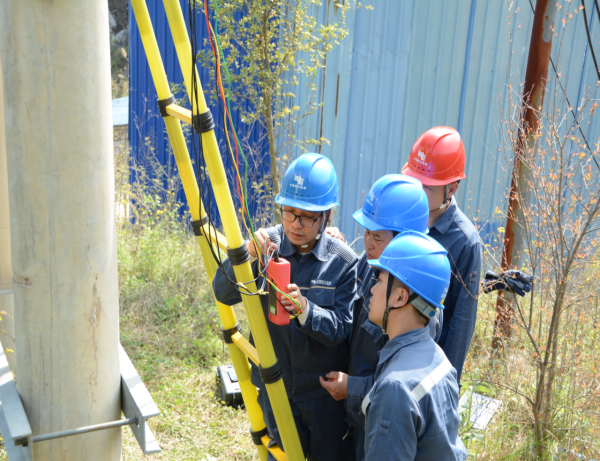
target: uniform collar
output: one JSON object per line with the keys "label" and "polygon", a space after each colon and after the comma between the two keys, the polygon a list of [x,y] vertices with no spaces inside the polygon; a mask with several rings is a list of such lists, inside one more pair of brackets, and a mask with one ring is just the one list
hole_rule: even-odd
{"label": "uniform collar", "polygon": [[431,227],[435,228],[440,234],[444,235],[448,230],[454,220],[457,208],[455,197],[452,197],[450,204],[447,209]]}
{"label": "uniform collar", "polygon": [[428,326],[422,328],[410,331],[397,336],[387,342],[387,343],[381,351],[379,360],[381,365],[388,360],[399,350],[409,345],[425,340],[430,337]]}
{"label": "uniform collar", "polygon": [[[321,236],[309,253],[305,254],[314,254],[315,257],[321,261],[326,262],[327,260],[327,243],[326,245],[327,235],[325,231]],[[292,244],[287,236],[283,230],[283,225],[282,227],[282,241],[280,246],[279,253],[282,257],[290,256],[297,252],[302,255],[298,250],[296,246]]]}

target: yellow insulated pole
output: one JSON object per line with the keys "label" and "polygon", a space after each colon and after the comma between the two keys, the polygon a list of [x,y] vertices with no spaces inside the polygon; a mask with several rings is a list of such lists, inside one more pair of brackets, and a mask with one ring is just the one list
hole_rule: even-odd
{"label": "yellow insulated pole", "polygon": [[[181,128],[178,121],[171,117],[166,117],[165,120],[188,201],[195,221],[205,216],[203,208],[200,212],[199,193],[193,170]],[[132,4],[160,101],[171,97],[168,83],[145,2],[141,0],[133,0]],[[283,437],[283,443],[288,447],[288,458],[292,460],[303,460],[302,451],[283,384],[280,380],[268,387],[269,395],[280,404],[273,403],[274,407],[279,405],[279,411],[276,410],[276,417],[280,422],[280,428],[287,426],[287,430],[281,429],[283,434],[291,431],[291,435]],[[229,348],[234,362],[250,418],[252,430],[257,432],[264,428],[261,411],[256,402],[256,390],[249,380],[249,370],[246,358],[238,348],[230,344]],[[255,337],[257,331],[267,335],[267,347],[266,360],[261,354],[263,364],[274,365],[276,360],[260,304],[253,310],[259,313],[259,320],[263,322],[257,329],[254,325],[254,318],[248,314],[249,321]],[[225,330],[232,328],[237,324],[231,307],[217,303]],[[199,241],[209,275],[213,275],[216,268],[208,243],[205,238],[200,238]],[[224,184],[238,237],[238,241],[243,243],[226,180]],[[218,151],[214,149],[221,171],[221,176],[225,178],[224,171]],[[262,459],[266,459],[266,451],[263,445],[258,447]],[[212,164],[207,159],[210,174],[213,178]],[[247,268],[246,273],[252,274],[250,265],[246,263]],[[245,274],[243,271],[241,280],[250,280],[254,277],[243,278]],[[255,284],[248,288],[256,290]],[[206,106],[203,98],[204,110],[206,112]],[[213,131],[214,147],[216,142]],[[295,456],[290,454],[296,452]]]}
{"label": "yellow insulated pole", "polygon": [[[202,132],[202,144],[206,154],[205,159],[230,249],[237,249],[246,245],[241,233],[214,131]],[[163,0],[183,74],[190,93],[191,89],[190,79],[192,71],[196,73],[197,89],[197,101],[192,95],[194,115],[209,112],[205,99],[201,84],[198,78],[197,69],[192,69],[192,49],[179,2],[175,0]],[[293,461],[305,459],[292,415],[283,380],[279,379],[274,382],[265,384],[281,436],[287,458]],[[257,296],[246,296],[242,294],[242,298],[252,331],[262,368],[266,369],[277,365],[277,361],[261,304]],[[250,265],[248,261],[238,265],[232,264],[237,280],[243,282],[255,279]],[[250,291],[256,292],[257,288],[255,282],[246,285]]]}
{"label": "yellow insulated pole", "polygon": [[[202,220],[206,215],[199,200],[199,191],[180,122],[172,117],[165,117],[165,123],[189,206],[194,221]],[[171,94],[148,12],[145,2],[134,1],[132,4],[146,53],[155,56],[150,67],[156,86],[159,99],[168,99]],[[250,380],[250,367],[245,355],[233,344],[227,344],[234,365],[249,417],[252,431],[259,432],[265,428],[262,412],[257,402],[257,390]],[[206,238],[199,236],[198,240],[209,278],[213,277],[216,270],[216,264],[214,260]],[[216,302],[224,330],[233,329],[238,324],[232,307]],[[264,445],[257,446],[261,460],[266,461],[267,457],[267,450]]]}

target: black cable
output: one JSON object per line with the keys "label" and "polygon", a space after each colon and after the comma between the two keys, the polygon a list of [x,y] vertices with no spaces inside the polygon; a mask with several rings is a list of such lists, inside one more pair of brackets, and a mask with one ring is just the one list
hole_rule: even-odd
{"label": "black cable", "polygon": [[[252,280],[243,284],[238,282],[227,274],[219,250],[215,251],[213,243],[217,242],[217,230],[212,215],[212,190],[208,182],[208,178],[203,180],[203,170],[206,177],[206,160],[204,155],[202,135],[192,130],[191,137],[199,186],[199,215],[201,215],[202,206],[204,206],[207,218],[208,231],[205,235],[209,244],[209,247],[213,257],[217,264],[218,268],[224,275],[227,283],[235,287],[239,293],[248,296],[255,296],[264,291],[266,280],[265,274],[271,259],[268,254],[266,254],[264,268],[258,271],[258,275]],[[192,62],[192,73],[191,77],[192,95],[191,102],[193,110],[198,108],[198,84],[195,71],[196,67],[197,45],[196,36],[196,2],[191,0],[188,4],[189,22],[191,40]],[[244,285],[258,281],[261,277],[263,278],[261,287],[257,292],[253,292]],[[221,102],[217,96],[219,103],[219,112],[224,113]],[[213,41],[209,30],[209,38],[215,47],[216,45]],[[196,145],[196,136],[198,136],[199,143]],[[231,156],[233,160],[233,154],[229,148]],[[216,79],[217,75],[215,77],[215,84],[218,85]],[[206,184],[206,192],[203,186]],[[205,14],[210,14],[207,10]],[[216,88],[218,96],[218,86]]]}
{"label": "black cable", "polygon": [[[571,113],[578,128],[590,153],[593,152],[577,119],[577,117],[568,98],[567,93],[565,89],[562,84],[552,57],[550,57],[550,63],[551,63],[557,80],[560,86]],[[600,165],[595,157],[592,154],[592,158],[598,169],[600,170]],[[535,14],[535,9],[533,5],[531,0],[529,0],[530,6],[533,13]],[[591,42],[589,40],[589,34],[588,37],[588,41],[589,47],[593,50]],[[597,0],[594,0],[596,5],[598,11],[598,5]],[[600,11],[599,14],[599,22],[600,20]],[[586,29],[587,27],[587,19],[586,22]],[[585,11],[585,5],[584,8]]]}

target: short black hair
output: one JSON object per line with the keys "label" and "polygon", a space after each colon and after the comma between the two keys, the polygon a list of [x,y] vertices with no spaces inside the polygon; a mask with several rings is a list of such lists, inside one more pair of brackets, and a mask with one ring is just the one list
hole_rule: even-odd
{"label": "short black hair", "polygon": [[[424,326],[428,325],[430,319],[425,316],[413,305],[412,307],[414,313],[418,319],[420,323]],[[389,277],[393,278],[392,286],[392,290],[395,290],[396,288],[400,288],[408,290],[410,294],[411,291],[406,285],[395,277],[389,272]]]}

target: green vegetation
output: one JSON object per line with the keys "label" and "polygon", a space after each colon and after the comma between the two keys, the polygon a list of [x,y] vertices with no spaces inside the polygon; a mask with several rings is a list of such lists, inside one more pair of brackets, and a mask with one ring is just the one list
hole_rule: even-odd
{"label": "green vegetation", "polygon": [[[136,217],[135,222],[121,221],[118,228],[119,237],[118,241],[121,341],[161,411],[161,416],[149,422],[163,450],[162,454],[144,458],[130,429],[124,429],[123,460],[147,459],[189,460],[247,460],[258,459],[248,432],[248,424],[245,412],[222,405],[216,396],[215,373],[217,364],[228,364],[228,354],[220,338],[220,323],[196,240],[176,213],[180,205],[167,199],[175,193],[155,183],[147,187],[143,202],[138,200],[133,213]],[[138,193],[142,190],[134,186],[133,190]]]}
{"label": "green vegetation", "polygon": [[[135,224],[120,223],[118,244],[122,342],[163,415],[152,420],[150,424],[163,449],[162,454],[144,458],[130,430],[124,430],[124,460],[161,459],[251,460],[259,458],[248,434],[248,421],[244,410],[233,409],[220,404],[215,383],[216,365],[231,363],[219,335],[220,324],[196,240],[175,212],[177,205],[164,199],[156,190],[145,201],[147,208],[137,207]],[[535,388],[535,363],[524,355],[528,347],[524,340],[525,331],[517,329],[513,334],[513,346],[499,357],[491,349],[496,297],[492,294],[481,296],[477,327],[464,373],[463,391],[473,386],[476,392],[486,393],[503,403],[485,431],[472,430],[465,420],[461,435],[470,453],[470,460],[511,460],[534,459],[535,440],[529,406],[521,395]],[[600,367],[600,342],[598,297],[588,304],[588,321],[574,320],[581,326],[575,345],[572,366],[577,369],[576,382],[563,384],[560,388],[562,406],[556,409],[558,422],[548,451],[559,460],[599,459],[600,453],[598,413],[599,391],[597,378]],[[586,388],[591,394],[586,399],[572,400],[571,384]],[[585,278],[593,281],[598,269],[592,267]],[[243,310],[239,307],[236,314],[243,324]]]}

